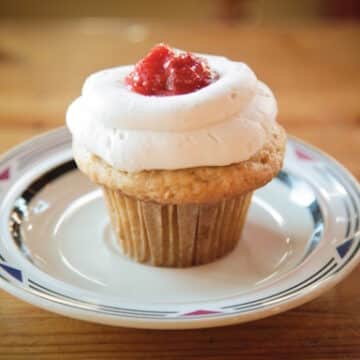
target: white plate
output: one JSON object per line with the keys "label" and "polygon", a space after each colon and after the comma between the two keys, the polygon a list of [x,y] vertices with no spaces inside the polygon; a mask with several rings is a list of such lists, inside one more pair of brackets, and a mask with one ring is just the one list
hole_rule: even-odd
{"label": "white plate", "polygon": [[211,264],[185,269],[157,268],[133,262],[122,256],[112,233],[100,190],[76,169],[71,153],[71,138],[66,129],[62,128],[31,140],[7,153],[0,161],[0,284],[2,288],[17,297],[42,308],[75,318],[114,325],[161,329],[210,327],[243,322],[268,316],[290,309],[314,298],[340,281],[353,269],[360,259],[360,189],[355,179],[336,162],[312,147],[293,139],[289,140],[284,168],[272,182],[255,193],[242,239],[232,254]]}

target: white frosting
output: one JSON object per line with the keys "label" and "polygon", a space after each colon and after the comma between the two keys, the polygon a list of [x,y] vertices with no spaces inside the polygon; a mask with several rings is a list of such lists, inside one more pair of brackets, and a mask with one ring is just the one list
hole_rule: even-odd
{"label": "white frosting", "polygon": [[262,147],[267,140],[277,113],[276,101],[270,89],[264,84],[257,80],[255,75],[247,65],[216,56],[200,55],[208,60],[209,66],[219,74],[219,79],[206,87],[189,94],[173,96],[143,96],[128,89],[124,82],[125,76],[132,70],[132,66],[119,67],[102,71],[91,75],[85,82],[81,96],[70,105],[67,114],[67,123],[75,142],[83,146],[90,152],[97,155],[116,169],[132,172],[155,169],[176,169],[203,166],[221,166],[247,160]]}

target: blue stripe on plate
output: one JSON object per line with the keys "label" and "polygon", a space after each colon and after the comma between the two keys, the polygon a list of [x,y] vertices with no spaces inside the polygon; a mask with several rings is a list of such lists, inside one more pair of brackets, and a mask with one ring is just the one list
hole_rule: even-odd
{"label": "blue stripe on plate", "polygon": [[[359,230],[360,224],[360,209],[357,202],[358,201],[360,200],[360,192],[358,188],[351,182],[349,182],[344,179],[342,174],[336,171],[328,166],[326,166],[327,171],[334,176],[337,180],[344,188],[349,196],[350,201],[355,212],[354,216],[353,216],[355,220],[355,224],[352,235],[358,230]],[[354,193],[355,193],[357,197],[355,199]]]}
{"label": "blue stripe on plate", "polygon": [[[298,288],[310,281],[321,273],[335,262],[335,258],[332,258],[321,268],[316,272],[306,279],[295,285],[289,288],[282,291],[262,298],[255,300],[243,303],[222,307],[222,309],[237,308],[238,308],[263,302],[269,300],[279,296],[284,296],[286,295],[293,290],[296,292],[299,290]],[[316,281],[322,278],[322,277],[326,275],[327,274],[322,274],[321,276],[316,279]],[[310,285],[314,282],[309,283],[311,284],[304,285],[306,286]],[[333,265],[337,266],[337,262]]]}
{"label": "blue stripe on plate", "polygon": [[36,295],[46,299],[46,300],[66,306],[72,308],[79,309],[102,314],[106,315],[117,316],[132,318],[136,318],[143,319],[143,318],[156,320],[163,319],[160,315],[126,312],[125,311],[121,312],[109,310],[105,310],[95,306],[89,308],[89,306],[81,303],[73,304],[65,300],[58,297],[54,297],[54,296],[31,285],[28,286]]}
{"label": "blue stripe on plate", "polygon": [[89,306],[93,306],[98,307],[107,311],[118,312],[136,313],[140,314],[159,315],[164,316],[168,314],[172,314],[177,312],[163,311],[153,311],[141,310],[129,308],[123,308],[106,305],[96,304],[85,301],[75,298],[69,296],[47,288],[40,284],[30,279],[29,280],[29,285],[32,289],[37,290],[41,292],[45,292],[52,295],[63,298],[68,300],[77,302],[83,305]]}

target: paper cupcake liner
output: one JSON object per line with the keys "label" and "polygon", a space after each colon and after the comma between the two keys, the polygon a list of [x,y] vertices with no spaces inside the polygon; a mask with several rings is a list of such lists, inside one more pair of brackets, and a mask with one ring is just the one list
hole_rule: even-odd
{"label": "paper cupcake liner", "polygon": [[103,187],[104,192],[113,227],[124,254],[138,262],[147,263],[155,266],[178,267],[185,267],[209,263],[223,256],[231,251],[239,240],[251,198],[252,192],[238,197],[211,204],[197,204],[163,205],[144,201],[124,195],[119,191]]}

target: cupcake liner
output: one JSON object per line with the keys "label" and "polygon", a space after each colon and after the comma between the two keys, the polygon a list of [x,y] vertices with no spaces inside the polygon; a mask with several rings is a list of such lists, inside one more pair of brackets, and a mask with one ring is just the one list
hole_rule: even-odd
{"label": "cupcake liner", "polygon": [[235,246],[239,240],[251,198],[252,191],[241,196],[209,204],[177,204],[166,205],[143,201],[132,197],[126,196],[119,191],[103,187],[106,201],[110,215],[112,224],[124,254],[138,262],[147,263],[155,266],[178,267],[186,267],[208,263],[229,253]]}

